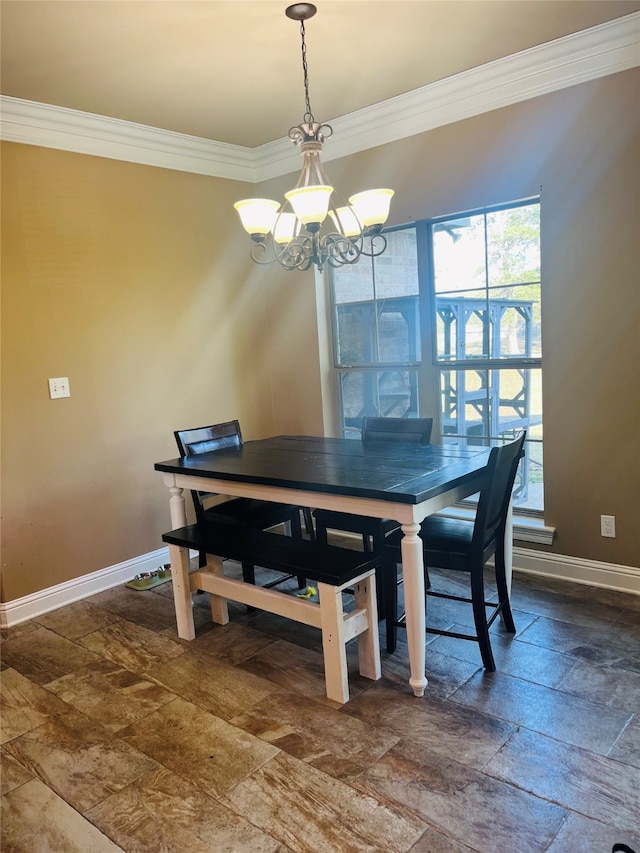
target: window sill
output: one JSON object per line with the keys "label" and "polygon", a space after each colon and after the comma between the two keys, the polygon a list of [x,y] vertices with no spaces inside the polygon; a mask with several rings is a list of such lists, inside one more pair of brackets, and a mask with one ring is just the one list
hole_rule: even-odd
{"label": "window sill", "polygon": [[[546,526],[543,519],[518,514],[514,510],[513,521],[514,540],[547,545],[552,545],[556,527]],[[475,510],[462,507],[452,507],[438,513],[438,515],[472,521],[475,517]]]}

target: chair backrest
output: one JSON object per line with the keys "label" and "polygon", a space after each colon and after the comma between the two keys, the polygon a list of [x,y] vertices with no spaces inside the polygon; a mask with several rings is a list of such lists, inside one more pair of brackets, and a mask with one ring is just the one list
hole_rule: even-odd
{"label": "chair backrest", "polygon": [[367,443],[373,441],[382,441],[386,440],[417,443],[429,445],[433,423],[433,418],[403,418],[381,417],[370,417],[364,416],[362,423],[362,442]]}
{"label": "chair backrest", "polygon": [[242,443],[242,437],[238,419],[228,422],[196,428],[175,431],[174,435],[182,458],[230,447],[240,447]]}
{"label": "chair backrest", "polygon": [[503,541],[508,510],[519,462],[524,455],[523,446],[527,431],[523,431],[519,438],[508,444],[491,449],[485,480],[481,488],[476,515],[472,549],[478,549],[483,553],[485,561]]}
{"label": "chair backrest", "polygon": [[[242,437],[238,419],[228,422],[202,427],[175,431],[174,435],[180,452],[181,457],[187,457],[228,448],[238,448],[242,446]],[[192,490],[191,494],[197,519],[200,520],[205,509],[204,502],[211,493]]]}

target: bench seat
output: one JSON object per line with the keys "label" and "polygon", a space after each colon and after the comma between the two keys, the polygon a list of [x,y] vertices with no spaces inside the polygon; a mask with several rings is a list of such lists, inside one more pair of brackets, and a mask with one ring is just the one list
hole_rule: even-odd
{"label": "bench seat", "polygon": [[[191,592],[198,589],[210,593],[212,618],[218,625],[229,622],[227,600],[237,601],[321,629],[328,698],[340,703],[348,702],[349,694],[345,644],[357,636],[358,642],[359,672],[364,676],[376,680],[381,678],[375,574],[381,558],[369,553],[294,539],[278,534],[212,522],[200,522],[163,534],[162,540],[169,546],[178,634],[182,639],[195,639]],[[240,562],[249,561],[266,568],[304,576],[318,584],[319,603],[271,588],[259,587],[224,575],[224,558]],[[189,550],[206,553],[207,566],[191,571]],[[351,587],[355,594],[355,608],[349,612],[344,611],[342,592]]]}

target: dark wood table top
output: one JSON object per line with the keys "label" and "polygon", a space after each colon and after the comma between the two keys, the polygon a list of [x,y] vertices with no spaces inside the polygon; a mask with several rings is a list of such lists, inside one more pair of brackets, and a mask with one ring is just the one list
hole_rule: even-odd
{"label": "dark wood table top", "polygon": [[288,488],[307,491],[389,501],[394,503],[417,504],[476,478],[488,461],[490,448],[410,444],[401,442],[373,442],[366,445],[356,440],[306,436],[279,436],[271,438],[247,442],[240,448],[225,449],[206,454],[155,463],[155,470],[167,473]]}

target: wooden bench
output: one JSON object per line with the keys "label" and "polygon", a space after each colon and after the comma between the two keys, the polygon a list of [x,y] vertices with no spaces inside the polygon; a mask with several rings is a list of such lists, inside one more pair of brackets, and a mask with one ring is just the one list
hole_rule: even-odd
{"label": "wooden bench", "polygon": [[[237,601],[321,629],[325,671],[327,697],[341,704],[349,700],[349,691],[345,643],[358,637],[359,672],[365,677],[376,680],[381,677],[375,573],[381,559],[369,553],[294,539],[283,535],[213,522],[200,522],[164,534],[162,540],[169,545],[178,636],[189,641],[195,638],[191,592],[197,589],[210,593],[212,618],[215,623],[227,624],[229,620],[227,600]],[[257,586],[224,575],[224,558],[241,562],[250,561],[262,567],[304,576],[318,584],[319,604],[276,589]],[[207,566],[191,571],[189,549],[207,554]],[[355,594],[355,608],[350,613],[344,610],[342,592],[351,587]]]}

